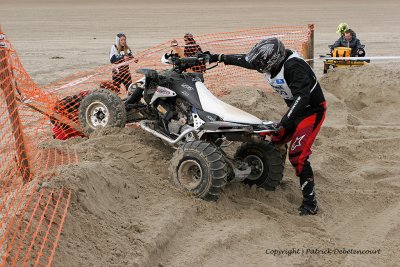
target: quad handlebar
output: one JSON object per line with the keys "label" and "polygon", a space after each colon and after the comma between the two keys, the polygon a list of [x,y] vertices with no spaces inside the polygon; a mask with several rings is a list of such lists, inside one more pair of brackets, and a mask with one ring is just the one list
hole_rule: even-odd
{"label": "quad handlebar", "polygon": [[197,53],[192,57],[188,57],[180,58],[177,54],[173,53],[169,53],[171,54],[165,54],[164,57],[167,60],[174,66],[173,68],[176,72],[181,73],[187,70],[188,69],[198,65],[202,63],[203,62],[208,62],[210,57],[209,54],[203,53]]}
{"label": "quad handlebar", "polygon": [[[163,62],[173,65],[172,71],[177,73],[181,73],[192,67],[196,66],[201,63],[209,61],[210,55],[206,53],[197,53],[195,56],[191,57],[180,58],[177,54],[171,52],[170,54],[165,54],[162,59]],[[150,85],[150,82],[157,83],[157,84],[161,81],[166,79],[166,76],[162,75],[159,71],[152,69],[137,69],[135,72],[140,73],[145,75],[145,83],[147,87]]]}

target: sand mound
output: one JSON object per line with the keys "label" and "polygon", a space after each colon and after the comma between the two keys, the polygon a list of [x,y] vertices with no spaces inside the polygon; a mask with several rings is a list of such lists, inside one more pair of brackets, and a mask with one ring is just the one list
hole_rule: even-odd
{"label": "sand mound", "polygon": [[[167,170],[173,150],[157,139],[138,129],[107,129],[93,134],[89,140],[70,140],[70,145],[77,149],[81,163],[63,168],[62,172],[53,180],[53,186],[65,186],[72,189],[73,197],[54,263],[55,266],[97,266],[114,264],[119,266],[212,266],[319,265],[397,265],[396,248],[400,246],[399,222],[400,210],[400,175],[398,144],[400,140],[399,122],[395,120],[396,110],[399,104],[399,81],[394,79],[400,71],[372,67],[336,70],[321,79],[327,97],[329,109],[327,119],[315,144],[311,161],[315,171],[321,211],[318,216],[304,218],[298,216],[296,210],[301,200],[301,195],[293,169],[287,164],[283,184],[274,192],[268,192],[254,187],[250,188],[240,184],[228,185],[217,203],[209,203],[188,197],[174,188],[168,180]],[[268,93],[263,98],[257,90],[244,89],[232,92],[225,100],[264,119],[277,120],[287,109],[278,95]],[[265,253],[266,249],[294,249],[381,249],[381,254],[371,255],[355,255],[343,254],[275,256]]]}
{"label": "sand mound", "polygon": [[358,124],[363,120],[363,124],[367,123],[380,124],[392,124],[396,123],[397,110],[392,107],[400,105],[400,78],[400,70],[396,69],[395,70],[377,66],[371,65],[360,68],[339,68],[320,79],[323,88],[327,91],[333,94],[343,105],[340,107],[347,109],[349,118],[349,123],[353,122]]}

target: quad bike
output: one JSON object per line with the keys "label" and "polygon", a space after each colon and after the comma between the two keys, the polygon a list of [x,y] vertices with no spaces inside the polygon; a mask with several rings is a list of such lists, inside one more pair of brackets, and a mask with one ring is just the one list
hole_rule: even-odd
{"label": "quad bike", "polygon": [[364,59],[365,54],[364,45],[352,54],[352,49],[348,47],[339,47],[333,48],[331,44],[329,46],[331,53],[324,55],[319,56],[324,59],[324,68],[323,73],[327,73],[329,69],[332,69],[337,67],[358,66],[363,66],[369,63],[371,61],[368,59]]}
{"label": "quad bike", "polygon": [[[142,129],[159,138],[177,149],[172,158],[169,169],[174,183],[180,188],[194,196],[207,200],[214,201],[218,199],[224,186],[228,182],[242,182],[249,185],[256,185],[268,190],[274,190],[280,183],[283,176],[283,160],[281,155],[272,143],[266,139],[266,135],[270,135],[278,130],[275,123],[261,120],[254,116],[230,105],[216,97],[205,87],[202,73],[188,73],[184,71],[195,66],[208,55],[198,53],[197,57],[181,58],[173,54],[163,56],[164,62],[170,62],[173,66],[172,70],[158,71],[151,69],[138,69],[138,73],[144,74],[144,78],[135,83],[136,90],[142,90],[145,103],[129,104],[129,98],[123,101],[114,93],[108,90],[102,89],[90,93],[83,99],[79,109],[79,121],[87,133],[99,127],[106,126],[114,126],[123,127],[128,122],[139,122]],[[232,159],[222,149],[224,141],[237,141],[242,143]]]}

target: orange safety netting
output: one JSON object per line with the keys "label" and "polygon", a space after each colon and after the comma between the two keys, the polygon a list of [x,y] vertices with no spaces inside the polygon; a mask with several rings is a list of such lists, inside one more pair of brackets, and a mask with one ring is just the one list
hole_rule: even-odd
{"label": "orange safety netting", "polygon": [[48,265],[52,260],[65,218],[71,192],[63,188],[51,189],[47,186],[49,179],[54,175],[55,167],[64,164],[69,164],[77,162],[77,155],[67,147],[51,145],[52,136],[49,132],[49,116],[41,114],[52,109],[53,99],[58,96],[44,92],[36,85],[25,71],[15,51],[4,35],[0,32],[0,256],[0,266]]}
{"label": "orange safety netting", "polygon": [[[169,66],[163,65],[160,60],[163,54],[173,51],[182,56],[193,56],[198,50],[198,46],[203,51],[209,51],[214,54],[221,53],[227,54],[242,53],[246,53],[259,41],[268,37],[277,37],[282,40],[287,48],[296,50],[305,58],[312,58],[312,51],[313,25],[306,27],[299,26],[263,28],[196,36],[192,37],[192,40],[184,41],[184,36],[169,40],[161,44],[133,54],[133,58],[127,57],[115,64],[104,66],[85,72],[75,74],[53,83],[44,89],[59,90],[62,95],[69,95],[73,92],[85,90],[92,90],[97,88],[101,84],[105,85],[114,90],[120,90],[118,87],[124,88],[123,84],[128,83],[131,77],[133,82],[141,78],[144,75],[135,73],[135,70],[141,68],[151,68],[159,70],[171,68]],[[264,78],[255,71],[245,69],[232,66],[226,66],[221,62],[218,67],[208,70],[204,73],[205,83],[210,89],[217,93],[225,90],[229,90],[231,86],[245,85],[251,87],[267,88]],[[129,67],[129,71],[124,73],[120,71],[125,65]],[[196,72],[204,70],[201,66],[193,68]]]}
{"label": "orange safety netting", "polygon": [[[102,87],[125,96],[128,85],[140,79],[142,75],[135,72],[138,68],[167,69],[171,66],[162,65],[160,58],[164,54],[173,51],[181,56],[191,56],[200,50],[215,53],[247,53],[253,45],[264,38],[272,36],[280,38],[288,48],[297,50],[304,58],[313,58],[313,24],[306,27],[280,27],[253,29],[198,36],[188,36],[169,40],[161,44],[123,58],[119,62],[72,75],[43,87],[38,87],[24,69],[15,51],[0,30],[0,245],[1,265],[50,265],[53,257],[65,218],[71,194],[70,190],[63,188],[53,189],[47,186],[48,182],[54,175],[57,165],[77,163],[78,159],[75,152],[61,142],[53,142],[53,136],[64,139],[74,136],[84,136],[78,118],[79,104],[87,92]],[[203,72],[206,86],[216,94],[224,94],[237,87],[269,89],[263,77],[258,72],[220,63],[217,67],[206,70],[204,64],[194,67],[190,71]]]}

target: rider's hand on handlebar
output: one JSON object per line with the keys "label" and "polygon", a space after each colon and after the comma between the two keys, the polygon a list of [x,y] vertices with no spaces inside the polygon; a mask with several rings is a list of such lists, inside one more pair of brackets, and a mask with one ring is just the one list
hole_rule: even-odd
{"label": "rider's hand on handlebar", "polygon": [[221,57],[221,55],[219,54],[212,54],[208,51],[207,51],[203,53],[206,54],[207,54],[209,58],[208,62],[211,63],[219,62]]}
{"label": "rider's hand on handlebar", "polygon": [[274,127],[276,130],[271,135],[271,142],[275,144],[278,143],[282,142],[285,135],[285,129],[280,122],[276,122],[274,123]]}
{"label": "rider's hand on handlebar", "polygon": [[281,122],[275,122],[273,125],[277,132],[278,131],[279,131],[283,129],[284,128]]}

